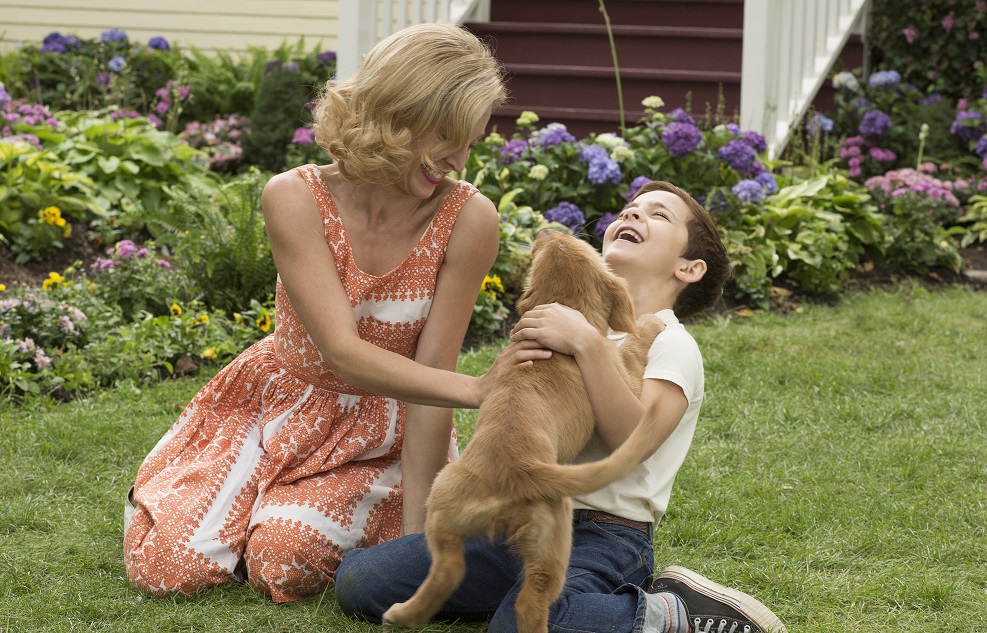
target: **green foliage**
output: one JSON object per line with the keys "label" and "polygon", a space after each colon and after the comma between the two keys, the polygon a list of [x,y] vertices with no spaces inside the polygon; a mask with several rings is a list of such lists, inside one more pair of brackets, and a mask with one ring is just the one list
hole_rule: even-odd
{"label": "green foliage", "polygon": [[252,132],[243,142],[244,161],[265,171],[280,171],[286,168],[285,155],[296,129],[310,123],[311,118],[306,106],[313,98],[316,87],[305,85],[302,73],[297,63],[282,64],[274,63],[262,77],[251,116]]}
{"label": "green foliage", "polygon": [[957,217],[957,207],[943,200],[935,200],[916,192],[908,192],[892,197],[885,197],[878,193],[886,220],[885,247],[877,260],[889,268],[907,273],[923,274],[936,267],[943,267],[958,273],[963,264],[954,237],[963,233],[963,229],[956,226],[945,227],[941,218],[951,217],[951,225],[955,224]]}
{"label": "green foliage", "polygon": [[959,222],[970,225],[961,240],[961,246],[966,247],[972,244],[987,242],[987,196],[979,195],[970,198],[970,204],[965,214],[960,218]]}
{"label": "green foliage", "polygon": [[757,305],[766,305],[770,297],[770,290],[776,278],[789,280],[805,291],[830,296],[838,295],[865,252],[882,248],[882,219],[867,190],[839,174],[828,174],[809,180],[805,180],[784,188],[767,198],[762,205],[742,205],[726,211],[717,218],[732,260],[735,264],[733,281],[742,298],[746,296]]}
{"label": "green foliage", "polygon": [[255,168],[218,188],[208,197],[191,193],[179,195],[173,212],[164,217],[155,218],[154,229],[163,241],[172,247],[184,273],[202,292],[204,300],[211,309],[232,312],[244,309],[254,299],[266,300],[273,296],[277,272],[267,239],[260,199],[267,177]]}
{"label": "green foliage", "polygon": [[122,238],[141,237],[147,219],[169,214],[180,192],[206,191],[215,190],[215,183],[203,166],[202,155],[170,133],[159,131],[146,119],[115,119],[107,112],[74,112],[61,115],[66,128],[66,138],[56,149],[72,169],[89,177],[96,185],[96,203],[104,208],[113,208],[119,210],[111,217],[94,227],[107,244]]}
{"label": "green foliage", "polygon": [[194,282],[174,267],[163,252],[158,252],[153,240],[139,247],[129,240],[121,240],[107,251],[107,257],[101,257],[92,263],[86,286],[91,293],[105,304],[118,307],[125,321],[135,320],[143,313],[154,315],[169,315],[172,304],[190,302],[196,295]]}
{"label": "green foliage", "polygon": [[[39,259],[55,248],[60,248],[71,229],[67,223],[70,218],[83,223],[106,215],[106,209],[94,196],[96,189],[94,182],[86,175],[74,172],[57,152],[49,150],[41,150],[25,141],[8,142],[0,140],[0,241],[7,242],[19,262]],[[58,220],[50,221],[54,214],[50,208],[57,210]]]}
{"label": "green foliage", "polygon": [[987,36],[987,12],[981,3],[970,0],[937,0],[933,2],[912,3],[905,11],[897,0],[874,0],[868,26],[867,43],[875,68],[893,68],[900,72],[904,81],[917,86],[928,86],[929,92],[939,92],[956,99],[973,96],[971,89],[977,92],[983,87],[982,83],[971,83],[968,79],[984,69],[984,43]]}

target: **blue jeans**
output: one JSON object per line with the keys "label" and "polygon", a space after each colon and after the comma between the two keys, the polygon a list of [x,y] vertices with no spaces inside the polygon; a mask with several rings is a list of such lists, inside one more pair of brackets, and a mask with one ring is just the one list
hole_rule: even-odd
{"label": "blue jeans", "polygon": [[[561,597],[550,607],[549,632],[626,633],[640,631],[644,619],[645,603],[643,586],[653,574],[654,560],[651,536],[633,528],[585,520],[585,511],[577,511],[573,534],[573,545],[565,584]],[[430,560],[424,535],[419,532],[366,549],[357,549],[346,555],[335,574],[335,594],[344,613],[376,623],[390,606],[410,598],[427,576]],[[490,620],[488,633],[517,633],[514,602],[521,587],[522,563],[504,540],[492,542],[481,539],[469,539],[466,548],[467,573],[464,581],[436,617],[441,620],[479,621]]]}

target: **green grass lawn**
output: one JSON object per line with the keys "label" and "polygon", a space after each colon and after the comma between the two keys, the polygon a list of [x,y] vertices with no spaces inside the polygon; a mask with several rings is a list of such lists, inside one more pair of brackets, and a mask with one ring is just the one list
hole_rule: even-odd
{"label": "green grass lawn", "polygon": [[[837,307],[809,306],[796,315],[759,314],[749,319],[717,319],[690,327],[705,352],[708,395],[691,453],[676,483],[668,515],[656,531],[657,565],[682,564],[753,594],[774,609],[793,633],[843,631],[985,631],[987,610],[987,294],[954,289],[931,293],[911,285],[898,291],[852,295]],[[0,409],[0,632],[130,631],[150,633],[236,631],[292,633],[381,630],[343,618],[331,592],[290,605],[275,605],[243,586],[224,587],[189,598],[148,598],[128,587],[121,555],[123,498],[139,463],[208,375],[137,389],[118,389],[66,404],[43,401]],[[498,351],[494,348],[462,355],[463,371],[481,372]],[[472,432],[473,414],[459,411],[456,420],[465,441]],[[433,625],[429,631],[457,633],[483,631],[479,626]]]}

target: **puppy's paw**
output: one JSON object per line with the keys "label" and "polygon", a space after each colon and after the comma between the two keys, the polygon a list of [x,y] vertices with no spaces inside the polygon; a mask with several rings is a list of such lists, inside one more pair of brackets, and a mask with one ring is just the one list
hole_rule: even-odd
{"label": "puppy's paw", "polygon": [[422,628],[427,623],[427,619],[414,612],[409,606],[408,602],[393,605],[383,614],[382,619],[384,625],[408,628]]}

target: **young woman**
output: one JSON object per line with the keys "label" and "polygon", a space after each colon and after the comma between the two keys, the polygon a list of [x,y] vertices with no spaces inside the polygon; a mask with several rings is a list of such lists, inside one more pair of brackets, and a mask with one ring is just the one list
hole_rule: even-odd
{"label": "young woman", "polygon": [[[573,544],[565,588],[549,613],[549,631],[676,633],[716,631],[720,633],[781,632],[786,628],[770,610],[749,595],[720,585],[682,567],[667,567],[655,577],[652,531],[666,510],[674,480],[691,443],[703,397],[704,373],[700,349],[678,318],[700,312],[718,301],[730,270],[728,257],[708,212],[684,191],[668,183],[652,182],[642,187],[605,232],[603,255],[614,272],[627,280],[637,314],[655,313],[667,326],[651,346],[640,399],[621,380],[604,349],[624,338],[618,332],[605,339],[578,312],[560,304],[541,305],[523,314],[502,357],[530,363],[535,346],[575,356],[597,420],[596,435],[576,461],[593,461],[609,453],[626,439],[647,408],[656,402],[663,441],[652,447],[653,453],[627,477],[573,501]],[[390,605],[407,600],[424,579],[430,565],[424,535],[416,533],[372,548],[355,550],[344,559],[336,575],[336,597],[345,612],[377,623]],[[465,581],[445,605],[439,617],[466,620],[490,620],[489,632],[517,632],[514,603],[521,585],[519,562],[506,543],[472,540],[467,543]]]}
{"label": "young woman", "polygon": [[276,331],[244,352],[213,379],[197,395],[140,466],[128,503],[123,559],[133,585],[152,594],[191,593],[205,587],[242,579],[280,603],[324,590],[344,553],[420,529],[424,519],[424,500],[434,475],[456,452],[450,407],[479,407],[484,381],[455,373],[455,365],[481,283],[496,257],[499,240],[498,216],[493,204],[467,183],[452,180],[447,174],[463,169],[474,143],[482,137],[491,113],[506,98],[500,70],[490,52],[470,33],[454,26],[432,24],[406,28],[373,48],[352,80],[326,84],[315,110],[315,138],[334,161],[330,166],[302,166],[271,178],[262,195],[263,212],[278,273]]}

